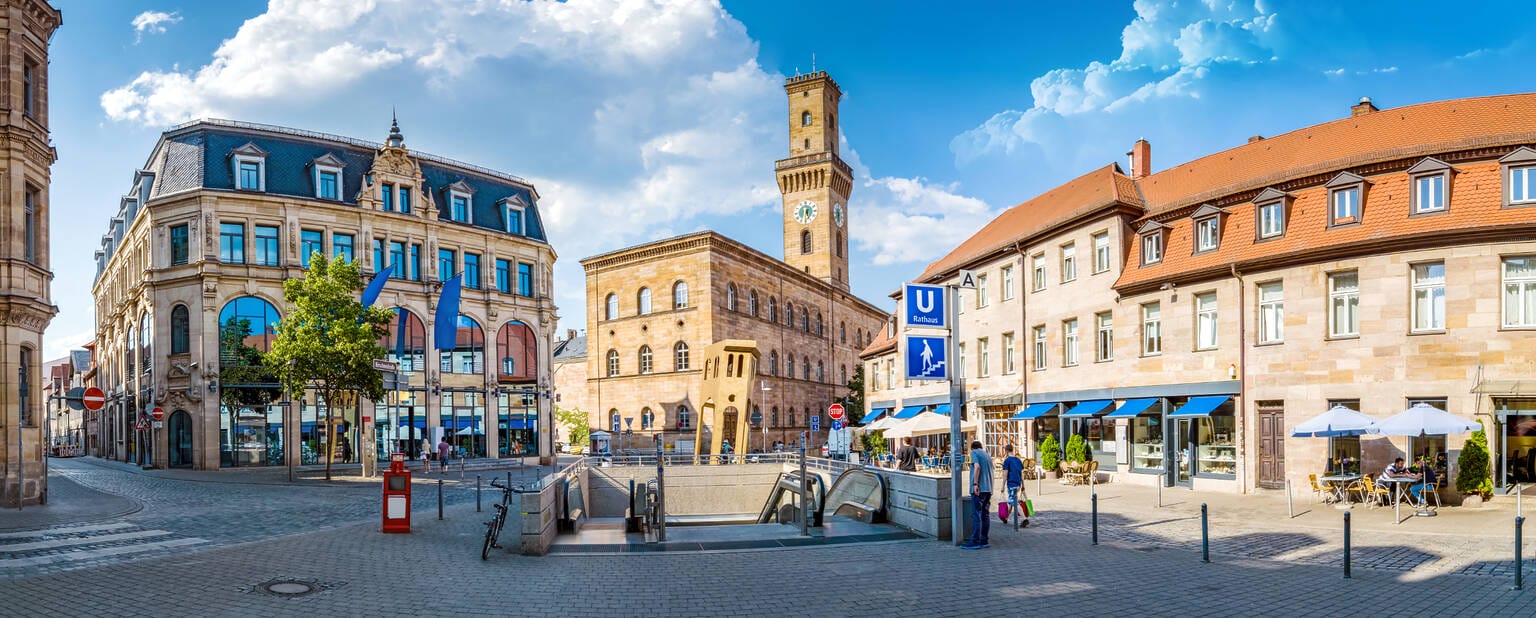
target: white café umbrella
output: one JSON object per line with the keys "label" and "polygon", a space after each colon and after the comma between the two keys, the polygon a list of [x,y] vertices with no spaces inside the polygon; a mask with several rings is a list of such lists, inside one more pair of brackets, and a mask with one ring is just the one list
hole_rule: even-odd
{"label": "white caf\u00e9 umbrella", "polygon": [[1445,435],[1466,433],[1477,430],[1481,425],[1477,422],[1454,415],[1425,403],[1418,403],[1404,411],[1377,423],[1377,433],[1384,435],[1418,437],[1433,435]]}
{"label": "white caf\u00e9 umbrella", "polygon": [[1377,421],[1359,412],[1340,406],[1334,406],[1321,415],[1297,425],[1292,432],[1292,437],[1330,437],[1363,435],[1377,432]]}

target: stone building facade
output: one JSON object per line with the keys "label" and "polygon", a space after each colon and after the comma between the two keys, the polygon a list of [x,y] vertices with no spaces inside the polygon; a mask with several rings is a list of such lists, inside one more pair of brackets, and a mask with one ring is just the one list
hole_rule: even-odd
{"label": "stone building facade", "polygon": [[821,430],[810,442],[820,446],[830,424],[826,407],[847,397],[847,383],[858,366],[858,351],[868,344],[882,323],[884,312],[849,292],[847,200],[852,188],[851,168],[839,158],[836,127],[841,90],[824,71],[787,79],[790,157],[774,164],[783,204],[784,259],[778,259],[713,232],[696,233],[632,247],[584,259],[587,284],[587,400],[593,428],[621,432],[611,440],[615,448],[649,448],[655,435],[677,452],[691,452],[699,414],[703,363],[697,356],[710,344],[725,340],[754,341],[760,350],[758,396],[739,411],[744,419],[759,418],[750,445],[732,445],[738,452],[767,450],[794,442],[816,415]]}
{"label": "stone building facade", "polygon": [[[546,239],[533,186],[515,176],[410,150],[396,126],[383,144],[272,126],[208,120],[189,122],[162,135],[102,240],[93,292],[97,306],[97,382],[108,394],[108,406],[98,418],[94,455],[161,466],[200,468],[324,463],[326,453],[371,462],[399,449],[414,457],[425,443],[444,438],[473,457],[552,456],[549,359],[556,312],[550,296],[554,252]],[[315,251],[359,263],[366,278],[390,268],[391,275],[375,305],[396,311],[382,345],[405,377],[384,401],[348,406],[332,428],[329,410],[313,391],[291,396],[276,390],[250,360],[269,347],[282,316],[284,279],[300,277]],[[460,273],[465,277],[451,350],[437,351],[434,315],[443,283]],[[144,415],[159,406],[165,413],[164,426],[141,429]]]}
{"label": "stone building facade", "polygon": [[0,155],[0,169],[4,170],[0,193],[0,226],[5,241],[0,242],[0,480],[0,504],[16,506],[46,502],[47,488],[44,466],[44,386],[42,333],[58,310],[51,302],[50,213],[50,167],[57,157],[49,132],[49,40],[61,23],[61,13],[43,0],[0,0],[0,39],[5,44],[4,64],[5,94],[0,100],[5,109],[0,128],[5,147]]}
{"label": "stone building facade", "polygon": [[[1084,435],[1101,469],[1120,481],[1244,492],[1307,483],[1307,475],[1339,470],[1377,472],[1395,457],[1426,458],[1451,474],[1465,435],[1413,440],[1382,436],[1331,439],[1287,437],[1294,426],[1340,404],[1381,420],[1420,402],[1484,423],[1494,452],[1496,486],[1536,477],[1530,455],[1535,447],[1536,389],[1528,376],[1536,361],[1536,191],[1536,95],[1512,95],[1438,102],[1380,111],[1367,100],[1352,108],[1350,117],[1251,142],[1156,173],[1150,171],[1150,145],[1133,147],[1129,190],[1112,205],[1062,199],[1060,219],[1002,216],[921,275],[924,281],[948,281],[960,267],[988,272],[1023,259],[1030,272],[1014,328],[1029,333],[1015,390],[1023,401],[1005,423],[992,423],[994,443],[1021,442],[1031,454],[1045,432]],[[1112,266],[1101,274],[1085,274],[1085,244],[1106,233]],[[1047,282],[1036,292],[1032,277],[1034,255],[1043,255]],[[1064,281],[1062,264],[1070,254],[1077,262],[1077,278]],[[1035,199],[1049,201],[1072,182]]]}

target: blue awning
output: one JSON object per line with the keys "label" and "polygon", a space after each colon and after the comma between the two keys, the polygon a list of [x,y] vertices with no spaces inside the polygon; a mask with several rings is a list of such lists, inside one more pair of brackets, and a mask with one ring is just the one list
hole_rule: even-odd
{"label": "blue awning", "polygon": [[951,404],[946,403],[935,406],[933,413],[941,415],[949,415],[951,408]]}
{"label": "blue awning", "polygon": [[904,407],[892,416],[897,419],[906,419],[914,417],[921,413],[926,406],[918,405],[916,406],[908,406]]}
{"label": "blue awning", "polygon": [[1028,406],[1010,418],[1013,420],[1031,420],[1039,418],[1055,411],[1057,403],[1036,403]]}
{"label": "blue awning", "polygon": [[862,423],[867,424],[879,419],[883,415],[889,412],[891,408],[876,408],[871,410],[871,412],[862,419]]}
{"label": "blue awning", "polygon": [[1219,396],[1206,396],[1190,398],[1188,402],[1169,415],[1170,418],[1183,418],[1208,416],[1217,408],[1229,400],[1230,395],[1221,395]]}
{"label": "blue awning", "polygon": [[507,429],[529,429],[534,427],[534,419],[530,418],[523,418],[519,417],[508,420],[504,417],[501,421],[501,427]]}
{"label": "blue awning", "polygon": [[1066,412],[1061,415],[1064,417],[1079,417],[1094,416],[1110,406],[1113,402],[1110,400],[1090,400],[1081,402]]}
{"label": "blue awning", "polygon": [[413,420],[402,418],[398,419],[400,426],[412,426],[419,428],[426,428],[426,419],[418,417]]}
{"label": "blue awning", "polygon": [[1158,402],[1157,398],[1129,399],[1117,409],[1106,415],[1106,418],[1136,417]]}

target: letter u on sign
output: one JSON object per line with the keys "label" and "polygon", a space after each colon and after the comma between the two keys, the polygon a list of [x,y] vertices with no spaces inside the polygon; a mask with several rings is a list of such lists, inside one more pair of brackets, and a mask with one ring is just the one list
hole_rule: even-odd
{"label": "letter u on sign", "polygon": [[908,283],[903,287],[904,311],[904,327],[947,328],[945,291],[942,286],[916,284]]}

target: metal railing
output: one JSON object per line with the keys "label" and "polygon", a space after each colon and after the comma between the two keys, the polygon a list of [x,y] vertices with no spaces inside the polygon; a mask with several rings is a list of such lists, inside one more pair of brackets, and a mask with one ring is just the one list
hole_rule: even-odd
{"label": "metal railing", "polygon": [[[791,463],[797,461],[797,455],[786,453],[749,453],[745,454],[718,455],[668,454],[661,455],[665,466],[684,465],[717,465],[763,463]],[[589,455],[581,460],[591,467],[614,466],[656,466],[658,456],[654,454],[623,454],[607,456],[597,455]]]}

